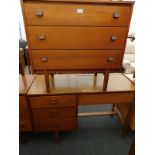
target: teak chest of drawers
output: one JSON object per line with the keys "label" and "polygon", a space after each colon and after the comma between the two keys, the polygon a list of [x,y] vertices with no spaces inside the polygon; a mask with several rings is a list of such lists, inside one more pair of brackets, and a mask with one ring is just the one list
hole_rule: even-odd
{"label": "teak chest of drawers", "polygon": [[122,65],[122,61],[124,53],[133,7],[134,1],[128,1],[82,0],[21,0],[21,3],[23,14],[28,42],[28,46],[30,54],[31,62],[32,67],[34,72],[40,72],[44,73],[45,71],[52,72],[64,72],[77,71],[81,72],[85,71],[102,72],[107,69],[120,69]]}

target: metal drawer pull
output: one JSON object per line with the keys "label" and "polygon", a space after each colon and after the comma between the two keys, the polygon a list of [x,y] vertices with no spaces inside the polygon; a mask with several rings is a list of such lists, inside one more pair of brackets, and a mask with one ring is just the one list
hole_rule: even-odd
{"label": "metal drawer pull", "polygon": [[113,41],[115,41],[119,38],[116,36],[112,36],[111,39]]}
{"label": "metal drawer pull", "polygon": [[38,36],[39,40],[45,40],[45,35],[43,34],[41,34]]}
{"label": "metal drawer pull", "polygon": [[115,12],[113,15],[114,18],[119,18],[120,17],[120,13],[119,12]]}
{"label": "metal drawer pull", "polygon": [[43,15],[43,11],[37,11],[36,14],[38,17],[42,17]]}
{"label": "metal drawer pull", "polygon": [[114,60],[114,58],[112,57],[108,57],[107,60],[109,62],[113,62]]}
{"label": "metal drawer pull", "polygon": [[48,61],[48,57],[42,57],[41,60],[43,62],[47,62]]}

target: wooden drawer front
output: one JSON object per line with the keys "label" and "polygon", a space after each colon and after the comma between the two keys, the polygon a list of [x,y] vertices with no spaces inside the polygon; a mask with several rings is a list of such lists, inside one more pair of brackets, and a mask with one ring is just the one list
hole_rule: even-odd
{"label": "wooden drawer front", "polygon": [[23,121],[26,120],[27,121],[28,120],[29,122],[30,118],[30,115],[28,106],[27,101],[25,96],[19,96],[19,119]]}
{"label": "wooden drawer front", "polygon": [[[56,4],[50,3],[46,4],[42,3],[36,3],[32,4],[28,3],[25,3],[24,5],[27,24],[30,25],[83,25],[88,26],[86,25],[97,26],[127,26],[129,22],[130,14],[131,10],[129,6],[109,5],[101,5],[81,4]],[[119,16],[117,19],[117,15]]]}
{"label": "wooden drawer front", "polygon": [[133,102],[134,97],[134,93],[132,92],[125,92],[127,93],[123,92],[125,93],[111,93],[101,94],[83,95],[79,95],[78,102],[79,104],[83,105],[87,104],[85,105],[89,104],[87,105],[92,104],[106,104],[110,103],[111,104],[116,103],[120,104],[118,103],[129,103]]}
{"label": "wooden drawer front", "polygon": [[43,108],[54,107],[69,106],[76,106],[76,96],[74,95],[65,95],[61,96],[44,96],[34,97],[30,97],[30,104],[32,108]]}
{"label": "wooden drawer front", "polygon": [[22,131],[32,131],[32,126],[30,121],[20,121],[19,124],[19,130]]}
{"label": "wooden drawer front", "polygon": [[77,117],[77,115],[76,108],[74,107],[65,107],[61,108],[54,108],[50,109],[52,108],[48,109],[34,109],[33,112],[33,119],[36,120],[44,120],[58,118],[64,118]]}
{"label": "wooden drawer front", "polygon": [[124,42],[126,39],[127,32],[127,28],[125,27],[66,27],[62,26],[60,27],[52,26],[54,27],[46,26],[28,26],[28,29],[30,44],[31,49],[123,49],[124,47]]}
{"label": "wooden drawer front", "polygon": [[39,121],[35,121],[35,130],[38,131],[47,131],[62,130],[69,130],[76,129],[77,125],[76,121],[77,122],[75,118],[71,118],[69,119],[63,119],[53,120]]}
{"label": "wooden drawer front", "polygon": [[114,68],[119,68],[121,65],[121,59],[123,55],[123,51],[119,50],[33,50],[32,52],[33,66],[35,70],[44,69],[89,69],[95,69]]}

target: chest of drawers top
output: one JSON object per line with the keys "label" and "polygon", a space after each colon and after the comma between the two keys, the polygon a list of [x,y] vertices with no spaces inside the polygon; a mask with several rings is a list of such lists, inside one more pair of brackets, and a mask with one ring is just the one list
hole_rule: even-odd
{"label": "chest of drawers top", "polygon": [[92,3],[92,1],[88,1],[87,3],[83,3],[86,1],[75,1],[71,3],[68,1],[60,2],[59,0],[58,2],[54,1],[47,2],[43,1],[27,1],[24,3],[24,7],[26,20],[27,25],[42,25],[46,26],[51,25],[70,25],[91,26],[128,26],[130,18],[131,12],[131,5],[132,3],[98,3],[98,1],[95,2],[97,3]]}

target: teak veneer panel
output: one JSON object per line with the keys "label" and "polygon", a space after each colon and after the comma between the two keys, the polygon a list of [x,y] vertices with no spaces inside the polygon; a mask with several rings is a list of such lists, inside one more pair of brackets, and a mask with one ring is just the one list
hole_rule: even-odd
{"label": "teak veneer panel", "polygon": [[[42,70],[46,69],[50,70],[63,69],[93,69],[91,68],[97,69],[116,68],[118,68],[122,66],[121,62],[123,51],[124,50],[32,50],[32,54],[33,64],[35,70]],[[48,59],[46,62],[42,61],[42,58],[46,58]],[[112,57],[113,61],[109,61],[108,59]]]}
{"label": "teak veneer panel", "polygon": [[113,93],[97,94],[81,95],[78,96],[78,104],[80,105],[84,105],[99,104],[115,104],[115,103],[119,104],[124,103],[122,104],[129,103],[133,102],[134,98],[134,92],[122,92],[120,93]]}
{"label": "teak veneer panel", "polygon": [[64,130],[62,131],[67,130],[75,130],[77,127],[77,123],[75,122],[77,122],[75,118],[71,118],[67,119],[55,119],[47,120],[39,121],[35,121],[35,131],[59,131]]}
{"label": "teak veneer panel", "polygon": [[46,120],[53,118],[51,119],[62,118],[72,118],[77,117],[77,109],[74,107],[61,107],[57,108],[47,108],[37,109],[33,109],[33,116],[34,120],[43,120],[48,119]]}
{"label": "teak veneer panel", "polygon": [[[47,93],[46,88],[44,77],[43,75],[37,75],[31,87],[28,92],[29,97],[30,96],[39,95],[43,95],[70,94],[75,94],[94,93],[103,93],[103,85],[104,75],[102,74],[97,74],[97,76],[94,76],[94,74],[57,74],[53,76],[55,77],[54,78],[50,78],[50,82],[51,88],[50,93]],[[109,80],[107,88],[107,92],[124,92],[122,91],[134,92],[134,84],[129,81],[123,74],[117,73],[110,73],[109,78]]]}
{"label": "teak veneer panel", "polygon": [[76,96],[74,95],[64,95],[62,96],[45,96],[31,97],[29,98],[30,104],[32,108],[45,108],[54,107],[58,107],[65,106],[63,107],[70,106],[76,106]]}
{"label": "teak veneer panel", "polygon": [[[30,44],[30,48],[33,49],[84,49],[123,49],[126,38],[127,30],[129,30],[125,27],[79,27],[55,26],[49,27],[51,26],[28,26],[28,32]],[[44,40],[40,40],[38,36],[42,35],[46,38]],[[117,37],[116,41],[111,40],[112,35]]]}
{"label": "teak veneer panel", "polygon": [[[116,5],[111,5],[83,4],[75,4],[55,3],[42,3],[39,2],[35,3],[25,3],[24,6],[27,25],[43,25],[47,26],[48,25],[70,25],[91,26],[128,26],[131,12],[131,7],[127,5],[126,6]],[[115,12],[119,12],[120,13],[120,17],[118,18],[114,18],[113,16]],[[38,11],[42,11],[44,15],[40,17],[36,15]],[[78,9],[83,9],[83,13],[78,13]]]}
{"label": "teak veneer panel", "polygon": [[19,78],[19,94],[22,95],[26,94],[32,83],[35,78],[35,75],[29,74],[21,75],[20,73]]}

